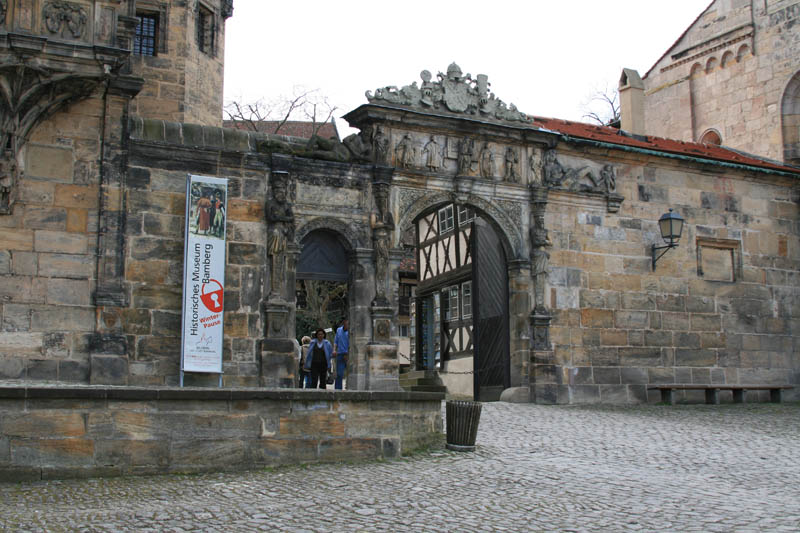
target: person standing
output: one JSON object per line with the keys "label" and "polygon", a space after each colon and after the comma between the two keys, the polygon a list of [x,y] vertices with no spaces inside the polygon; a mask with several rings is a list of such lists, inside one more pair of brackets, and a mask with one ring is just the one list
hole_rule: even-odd
{"label": "person standing", "polygon": [[331,368],[331,359],[333,348],[331,344],[326,338],[326,333],[324,329],[320,328],[315,333],[316,339],[310,344],[306,353],[304,366],[307,372],[310,372],[310,383],[307,384],[307,388],[316,388],[325,389],[327,373]]}
{"label": "person standing", "polygon": [[309,388],[308,382],[310,378],[304,367],[304,360],[309,348],[311,341],[311,337],[307,336],[303,336],[301,340],[300,352],[299,359],[299,388]]}
{"label": "person standing", "polygon": [[335,389],[341,390],[343,386],[342,381],[346,370],[349,350],[349,321],[345,317],[341,326],[337,329],[334,340],[334,354],[336,357],[336,366]]}

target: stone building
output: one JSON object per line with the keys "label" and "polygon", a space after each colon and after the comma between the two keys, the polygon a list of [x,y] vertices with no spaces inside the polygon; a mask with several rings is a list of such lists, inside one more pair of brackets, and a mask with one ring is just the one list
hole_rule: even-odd
{"label": "stone building", "polygon": [[[398,306],[408,285],[404,235],[417,235],[413,366],[441,381],[452,395],[543,402],[643,402],[658,399],[646,386],[656,383],[798,383],[800,255],[796,170],[717,147],[627,135],[612,129],[528,116],[488,92],[488,77],[464,75],[455,63],[436,77],[423,70],[420,83],[380,88],[345,118],[361,132],[343,140],[279,136],[221,128],[222,42],[231,2],[192,2],[20,0],[7,5],[0,42],[7,99],[2,107],[5,141],[0,222],[0,380],[166,388],[179,384],[186,177],[191,174],[228,178],[222,386],[288,388],[296,384],[294,283],[301,276],[347,282],[351,337],[348,389],[398,392]],[[656,221],[671,207],[687,221],[680,243],[652,269],[651,246],[661,243]],[[217,386],[217,375],[191,374],[186,384]],[[437,421],[429,411],[418,422]]]}
{"label": "stone building", "polygon": [[800,164],[800,5],[794,0],[714,0],[641,78],[636,71],[625,69],[620,80],[622,129],[630,132],[695,142],[721,145],[796,165]]}

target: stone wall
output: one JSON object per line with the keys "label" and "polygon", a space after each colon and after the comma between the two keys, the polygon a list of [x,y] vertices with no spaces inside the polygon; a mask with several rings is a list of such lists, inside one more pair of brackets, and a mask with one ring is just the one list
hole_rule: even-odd
{"label": "stone wall", "polygon": [[[101,196],[99,157],[103,124],[103,101],[101,93],[80,102],[38,127],[22,151],[24,167],[19,184],[19,195],[10,215],[0,216],[0,312],[2,327],[0,338],[0,379],[37,379],[86,382],[89,371],[88,355],[91,335],[95,330],[95,310],[93,298],[98,271],[97,236],[99,204],[112,209],[121,203],[119,182],[104,188]],[[124,110],[124,100],[111,96],[108,102],[105,126],[106,141],[119,146],[123,132],[117,119]],[[106,177],[113,165],[106,159]]]}
{"label": "stone wall", "polygon": [[782,98],[790,81],[800,70],[800,4],[793,0],[783,0],[760,3],[747,0],[721,1],[714,2],[649,71],[643,80],[645,84],[645,129],[647,134],[690,141],[700,141],[705,133],[714,130],[720,135],[723,145],[779,160],[785,160],[781,126]]}
{"label": "stone wall", "polygon": [[230,389],[157,389],[84,387],[68,388],[0,387],[0,481],[23,481],[43,479],[254,469],[286,464],[393,458],[442,442],[441,393],[421,393],[290,391]]}
{"label": "stone wall", "polygon": [[[559,156],[566,166],[577,166],[593,160],[609,161],[618,169],[617,189],[625,198],[618,213],[608,213],[604,202],[551,190],[545,221],[552,241],[547,297],[554,316],[551,326],[552,352],[536,352],[533,361],[534,397],[537,401],[627,403],[658,401],[657,391],[646,391],[648,383],[800,383],[800,230],[797,204],[793,201],[791,180],[705,166],[653,160],[644,155],[579,152],[565,149]],[[652,270],[650,245],[663,245],[657,222],[668,206],[675,209],[686,221],[679,247],[668,251]],[[797,388],[786,397],[800,398]]]}

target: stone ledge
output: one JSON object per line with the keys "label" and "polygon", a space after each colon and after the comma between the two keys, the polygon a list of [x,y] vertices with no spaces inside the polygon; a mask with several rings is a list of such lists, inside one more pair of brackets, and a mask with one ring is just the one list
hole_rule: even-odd
{"label": "stone ledge", "polygon": [[216,389],[193,387],[178,388],[174,387],[126,387],[120,386],[4,385],[0,384],[0,399],[88,399],[101,400],[105,399],[120,400],[269,400],[346,401],[362,402],[367,401],[440,401],[445,399],[445,393],[396,391],[347,391],[299,389],[232,388]]}

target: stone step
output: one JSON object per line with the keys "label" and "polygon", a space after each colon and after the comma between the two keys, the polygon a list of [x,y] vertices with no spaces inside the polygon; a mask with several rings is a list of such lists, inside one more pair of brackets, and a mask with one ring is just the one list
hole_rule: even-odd
{"label": "stone step", "polygon": [[413,392],[436,392],[447,393],[447,388],[442,385],[413,385],[409,390]]}

